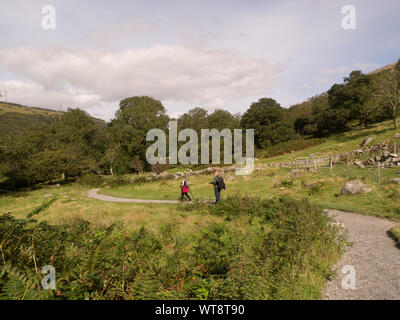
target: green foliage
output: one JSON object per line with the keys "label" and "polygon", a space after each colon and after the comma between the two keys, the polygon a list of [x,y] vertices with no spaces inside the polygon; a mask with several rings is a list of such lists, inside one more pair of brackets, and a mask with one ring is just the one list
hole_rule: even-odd
{"label": "green foliage", "polygon": [[38,214],[42,211],[43,211],[49,207],[50,207],[50,205],[54,203],[59,197],[58,195],[54,196],[50,199],[50,200],[43,203],[38,207],[33,210],[29,213],[28,212],[27,218],[31,218],[33,216]]}
{"label": "green foliage", "polygon": [[5,187],[9,189],[34,185],[39,183],[59,179],[63,177],[76,177],[87,171],[98,171],[98,161],[103,151],[102,146],[101,131],[90,116],[80,109],[71,109],[64,113],[51,124],[26,132],[12,136],[3,137],[1,142],[3,146],[0,150],[0,174],[8,179]]}
{"label": "green foliage", "polygon": [[295,137],[293,122],[289,119],[287,110],[281,107],[275,100],[268,98],[261,98],[258,102],[254,102],[244,114],[241,120],[241,126],[245,129],[255,129],[254,135],[255,145],[259,148],[264,148],[279,143],[287,141]]}
{"label": "green foliage", "polygon": [[398,225],[394,227],[389,230],[388,232],[391,237],[397,241],[400,242],[400,225]]}
{"label": "green foliage", "polygon": [[326,139],[320,138],[313,138],[307,139],[301,138],[299,139],[295,139],[280,143],[257,151],[257,157],[266,158],[282,155],[294,151],[298,151],[312,147],[320,144],[326,141]]}
{"label": "green foliage", "polygon": [[[74,220],[64,225],[50,225],[45,222],[38,223],[30,219],[17,219],[9,214],[0,216],[0,295],[6,299],[271,299],[320,298],[320,290],[331,271],[330,267],[340,252],[342,243],[337,238],[337,229],[331,226],[329,217],[319,209],[305,201],[296,201],[288,199],[263,200],[246,197],[234,197],[226,200],[215,206],[193,205],[195,209],[211,215],[225,217],[225,221],[211,223],[188,236],[182,237],[176,232],[177,224],[172,222],[161,226],[158,232],[150,232],[143,227],[135,231],[127,231],[121,223],[108,226],[94,225],[82,220]],[[39,269],[45,265],[53,265],[56,271],[56,290],[42,290],[40,284],[41,274]]]}
{"label": "green foliage", "polygon": [[[146,148],[152,143],[146,142],[146,136],[148,131],[154,128],[158,128],[166,132],[168,128],[168,123],[169,119],[161,102],[150,97],[144,96],[139,97],[132,97],[124,99],[120,103],[120,107],[115,114],[116,118],[109,123],[107,129],[108,142],[110,146],[117,145],[118,149],[111,152],[113,161],[112,167],[113,173],[121,175],[133,171],[137,171],[137,166],[132,167],[132,160],[136,157],[140,160],[145,169],[149,169],[149,165],[145,159]],[[111,156],[109,151],[108,158]],[[107,162],[111,163],[110,158]]]}
{"label": "green foliage", "polygon": [[78,179],[78,183],[84,186],[93,187],[100,187],[103,183],[104,182],[102,178],[99,174],[91,173],[87,173],[83,175]]}

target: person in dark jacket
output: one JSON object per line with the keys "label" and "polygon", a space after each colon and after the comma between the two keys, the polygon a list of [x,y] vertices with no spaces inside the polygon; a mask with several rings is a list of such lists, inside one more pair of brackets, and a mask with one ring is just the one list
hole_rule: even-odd
{"label": "person in dark jacket", "polygon": [[219,171],[215,171],[215,176],[212,182],[209,183],[214,185],[214,193],[216,198],[216,202],[214,203],[218,203],[220,200],[220,196],[221,192],[223,189],[226,190],[225,184],[223,178],[220,176]]}

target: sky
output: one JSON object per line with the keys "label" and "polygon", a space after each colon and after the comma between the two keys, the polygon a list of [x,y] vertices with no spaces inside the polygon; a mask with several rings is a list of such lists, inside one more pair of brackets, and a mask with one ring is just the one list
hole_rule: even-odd
{"label": "sky", "polygon": [[[286,108],[328,90],[335,83],[339,83],[353,70],[360,70],[366,73],[395,62],[400,58],[400,0],[329,0],[265,1],[213,0],[192,1],[73,0],[65,1],[45,0],[0,0],[0,92],[7,91],[7,101],[65,111],[68,107],[84,109],[93,116],[107,120],[113,119],[120,100],[132,96],[149,95],[161,101],[170,116],[175,117],[195,107],[203,107],[211,112],[217,108],[236,113],[244,113],[252,103],[263,97],[272,97]],[[344,5],[351,5],[355,10],[355,29],[344,29],[341,22],[347,14],[341,11]],[[48,22],[48,12],[41,11],[46,4],[55,8],[55,29],[43,29],[43,21]]]}

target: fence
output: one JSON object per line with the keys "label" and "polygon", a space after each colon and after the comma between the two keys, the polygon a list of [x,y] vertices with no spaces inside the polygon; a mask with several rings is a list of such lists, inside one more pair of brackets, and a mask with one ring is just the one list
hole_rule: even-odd
{"label": "fence", "polygon": [[[286,166],[291,167],[294,172],[308,171],[314,173],[326,174],[331,176],[364,177],[379,183],[389,180],[397,176],[400,178],[400,158],[397,158],[396,153],[398,149],[396,141],[389,147],[384,143],[370,148],[367,152],[358,152],[356,151],[345,154],[332,156],[323,156],[311,155],[308,157],[301,157],[295,158],[291,164],[287,162]],[[368,155],[368,157],[377,152],[383,152],[387,155],[386,159],[390,161],[379,161],[365,165],[363,162],[357,159],[357,155]],[[395,158],[396,162],[390,162]],[[385,148],[380,149],[380,145]]]}

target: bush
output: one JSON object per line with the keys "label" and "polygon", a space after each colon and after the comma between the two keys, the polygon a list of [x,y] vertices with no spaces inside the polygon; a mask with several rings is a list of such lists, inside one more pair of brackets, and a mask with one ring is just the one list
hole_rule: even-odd
{"label": "bush", "polygon": [[390,236],[397,241],[400,242],[400,225],[398,225],[390,229],[388,233],[389,233]]}
{"label": "bush", "polygon": [[78,179],[78,183],[84,186],[93,187],[99,187],[102,185],[103,181],[102,177],[100,175],[92,173],[87,173]]}
{"label": "bush", "polygon": [[257,156],[261,158],[266,158],[273,157],[289,153],[292,151],[298,151],[306,149],[320,144],[327,140],[320,138],[306,139],[300,138],[302,139],[297,139],[291,140],[271,146],[265,149],[257,151]]}
{"label": "bush", "polygon": [[[2,246],[0,264],[0,297],[7,299],[229,299],[300,299],[319,298],[321,289],[328,277],[332,275],[331,266],[338,257],[342,247],[341,239],[337,238],[338,230],[330,224],[331,220],[321,209],[305,201],[286,199],[263,200],[237,196],[226,200],[215,206],[192,205],[206,214],[215,215],[226,218],[194,231],[188,236],[181,236],[176,231],[177,223],[168,223],[160,227],[158,232],[153,233],[143,228],[130,232],[120,223],[107,226],[94,225],[80,219],[64,225],[50,225],[45,222],[38,223],[31,219],[17,219],[9,214],[0,215],[0,242]],[[53,265],[57,273],[57,290],[41,290],[40,268],[46,265]]]}

